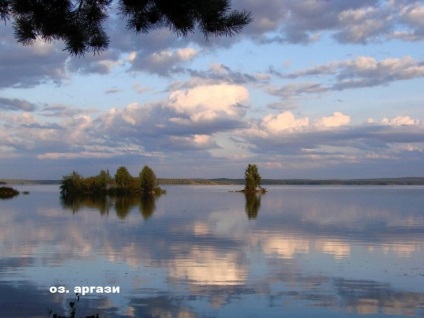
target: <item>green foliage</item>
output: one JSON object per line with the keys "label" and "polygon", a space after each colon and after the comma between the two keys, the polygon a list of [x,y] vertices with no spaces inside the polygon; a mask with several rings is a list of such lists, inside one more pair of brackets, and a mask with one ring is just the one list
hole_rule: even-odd
{"label": "green foliage", "polygon": [[15,189],[10,187],[6,187],[2,186],[1,188],[0,186],[0,199],[9,199],[14,197],[18,195],[19,195],[19,191],[18,191]]}
{"label": "green foliage", "polygon": [[87,186],[80,174],[75,171],[74,170],[71,174],[63,176],[61,181],[60,188],[60,192],[62,196],[72,195],[73,194],[86,192]]}
{"label": "green foliage", "polygon": [[105,193],[108,189],[112,182],[112,178],[109,173],[109,171],[101,170],[99,174],[95,177],[94,184],[94,192],[97,193]]}
{"label": "green foliage", "polygon": [[112,0],[63,0],[59,1],[45,0],[0,0],[0,19],[5,22],[13,18],[16,39],[24,45],[32,45],[38,37],[47,41],[62,40],[65,44],[65,49],[72,54],[81,55],[91,51],[95,54],[105,50],[109,43],[109,38],[104,29],[104,24],[112,8],[117,8],[120,16],[127,20],[127,28],[137,33],[147,33],[151,30],[166,27],[178,35],[186,35],[193,32],[197,26],[206,38],[210,35],[221,36],[231,36],[238,33],[252,20],[250,12],[244,11],[230,11],[230,0],[138,0],[115,0],[119,4],[114,6]]}
{"label": "green foliage", "polygon": [[248,164],[248,166],[245,171],[245,187],[244,191],[249,192],[255,192],[258,188],[262,188],[260,187],[261,181],[261,177],[258,171],[256,164]]}
{"label": "green foliage", "polygon": [[74,171],[70,174],[62,177],[62,180],[60,184],[60,192],[62,197],[89,195],[101,195],[108,194],[125,195],[146,192],[157,194],[165,193],[166,192],[157,186],[157,179],[153,170],[146,166],[143,169],[140,173],[139,177],[134,177],[131,175],[126,167],[120,166],[112,179],[108,171],[101,170],[98,175],[84,178],[76,172]]}
{"label": "green foliage", "polygon": [[78,173],[74,171],[70,174],[62,177],[62,180],[60,186],[60,192],[62,196],[66,196],[87,193],[106,193],[110,187],[113,181],[109,173],[103,170],[96,176],[84,178]]}
{"label": "green foliage", "polygon": [[158,195],[166,193],[166,191],[162,189],[158,186],[158,180],[154,172],[150,167],[146,166],[144,166],[139,175],[139,176],[141,191],[145,193],[149,193],[153,194]]}
{"label": "green foliage", "polygon": [[140,185],[143,192],[153,192],[157,186],[157,179],[155,174],[151,168],[146,165],[147,166],[144,166],[139,175],[140,181]]}
{"label": "green foliage", "polygon": [[114,177],[115,182],[116,186],[116,190],[119,192],[131,192],[135,190],[137,186],[134,179],[128,171],[126,167],[120,166],[117,170]]}

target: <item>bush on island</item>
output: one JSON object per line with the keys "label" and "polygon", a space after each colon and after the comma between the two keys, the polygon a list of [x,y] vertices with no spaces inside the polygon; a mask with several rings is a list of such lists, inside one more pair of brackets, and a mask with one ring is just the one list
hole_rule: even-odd
{"label": "bush on island", "polygon": [[138,177],[134,177],[131,175],[126,167],[120,166],[113,177],[109,173],[109,171],[101,170],[98,175],[85,178],[76,172],[74,170],[71,174],[63,176],[60,186],[60,192],[62,197],[78,195],[104,195],[108,194],[113,195],[131,195],[145,193],[150,193],[155,195],[165,193],[165,190],[161,189],[157,184],[157,179],[155,174],[152,169],[145,165]]}
{"label": "bush on island", "polygon": [[16,190],[16,189],[9,187],[2,186],[1,188],[0,186],[0,199],[7,199],[12,198],[18,195],[19,195],[19,191]]}

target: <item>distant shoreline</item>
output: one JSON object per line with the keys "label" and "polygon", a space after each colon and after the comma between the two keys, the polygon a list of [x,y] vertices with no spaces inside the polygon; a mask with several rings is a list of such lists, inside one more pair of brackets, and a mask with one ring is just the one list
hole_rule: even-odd
{"label": "distant shoreline", "polygon": [[[380,178],[358,179],[262,179],[261,185],[424,185],[424,177],[405,177],[403,178]],[[189,178],[158,178],[158,183],[162,185],[245,185],[245,180],[243,179],[217,178],[213,179]],[[49,185],[60,184],[61,180],[36,180],[14,179],[0,179],[0,184],[17,185]]]}

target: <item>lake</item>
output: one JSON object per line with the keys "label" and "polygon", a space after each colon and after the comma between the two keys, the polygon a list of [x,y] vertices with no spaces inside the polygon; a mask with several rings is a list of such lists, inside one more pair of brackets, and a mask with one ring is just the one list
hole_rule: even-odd
{"label": "lake", "polygon": [[[394,186],[269,186],[266,195],[245,198],[244,193],[231,192],[241,186],[166,186],[167,194],[153,200],[141,200],[137,198],[122,198],[82,199],[64,202],[60,200],[58,186],[16,186],[19,191],[29,190],[31,194],[0,201],[0,317],[48,317],[49,313],[67,316],[71,313],[70,302],[75,302],[76,318],[99,314],[99,318],[114,317],[174,317],[183,318],[208,317],[424,317],[424,187]],[[80,292],[78,299],[74,292],[93,286],[91,290]]]}

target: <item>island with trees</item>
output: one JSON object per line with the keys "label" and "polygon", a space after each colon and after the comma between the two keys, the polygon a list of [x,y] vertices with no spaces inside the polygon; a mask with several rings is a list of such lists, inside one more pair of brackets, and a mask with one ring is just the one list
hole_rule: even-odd
{"label": "island with trees", "polygon": [[14,197],[18,195],[19,195],[20,192],[17,190],[11,187],[2,186],[1,188],[0,186],[0,199],[9,199]]}
{"label": "island with trees", "polygon": [[265,193],[267,190],[261,186],[261,177],[259,173],[258,168],[256,164],[248,164],[248,165],[245,171],[245,188],[241,191],[248,194],[259,193]]}
{"label": "island with trees", "polygon": [[108,194],[117,195],[132,195],[136,194],[153,195],[159,195],[165,193],[165,190],[158,186],[157,178],[153,170],[149,166],[144,166],[136,178],[131,175],[126,167],[122,166],[116,170],[116,174],[112,177],[109,172],[110,171],[101,170],[98,175],[84,178],[78,172],[74,171],[68,175],[63,176],[60,185],[60,193],[62,197],[66,197],[76,195],[104,195]]}
{"label": "island with trees", "polygon": [[245,206],[245,210],[249,220],[256,219],[261,205],[261,195],[266,193],[268,191],[261,186],[261,177],[258,168],[256,164],[248,164],[248,165],[245,171],[245,176],[244,181],[245,185],[244,189],[236,192],[243,192],[246,200]]}

